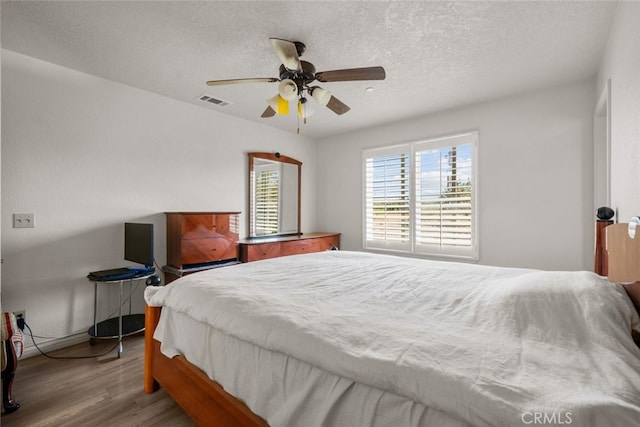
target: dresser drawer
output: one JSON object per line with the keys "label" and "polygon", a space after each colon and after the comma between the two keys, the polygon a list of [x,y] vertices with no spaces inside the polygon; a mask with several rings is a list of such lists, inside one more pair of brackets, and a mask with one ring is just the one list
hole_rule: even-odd
{"label": "dresser drawer", "polygon": [[182,241],[181,248],[181,261],[182,265],[197,264],[229,259],[238,258],[238,247],[236,242],[228,240],[224,238],[209,238],[207,239],[187,239]]}
{"label": "dresser drawer", "polygon": [[183,240],[211,238],[227,236],[237,240],[238,237],[236,233],[230,233],[229,215],[201,214],[196,215],[186,215],[181,218],[181,235]]}
{"label": "dresser drawer", "polygon": [[297,236],[284,236],[272,238],[267,241],[262,242],[258,239],[252,240],[248,239],[240,242],[240,258],[241,262],[248,262],[277,257],[316,252],[325,251],[335,247],[340,248],[340,233],[309,233]]}
{"label": "dresser drawer", "polygon": [[243,246],[241,257],[241,262],[248,262],[278,257],[281,256],[281,243],[265,243],[263,244],[249,245]]}
{"label": "dresser drawer", "polygon": [[296,254],[311,253],[321,251],[321,245],[318,239],[308,239],[304,240],[285,242],[281,242],[281,256],[296,255]]}
{"label": "dresser drawer", "polygon": [[324,237],[294,241],[284,242],[281,243],[281,256],[300,254],[307,253],[320,252],[328,250],[334,247],[339,248],[340,244],[339,236],[327,236],[329,237]]}
{"label": "dresser drawer", "polygon": [[230,259],[238,259],[238,230],[239,212],[166,212],[167,228],[166,242],[167,246],[167,265],[181,270],[186,265],[210,263]]}
{"label": "dresser drawer", "polygon": [[319,247],[318,251],[324,251],[329,250],[335,247],[339,249],[340,247],[340,236],[338,235],[336,236],[330,236],[322,238],[317,239]]}

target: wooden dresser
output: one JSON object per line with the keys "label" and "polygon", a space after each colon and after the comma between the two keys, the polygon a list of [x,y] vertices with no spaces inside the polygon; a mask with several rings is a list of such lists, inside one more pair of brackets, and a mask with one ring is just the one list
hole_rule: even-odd
{"label": "wooden dresser", "polygon": [[239,242],[241,262],[248,262],[284,256],[324,251],[333,248],[340,248],[340,233],[306,233],[301,235],[246,239]]}
{"label": "wooden dresser", "polygon": [[166,284],[181,276],[192,272],[199,271],[237,262],[238,258],[239,220],[240,212],[166,212],[166,219],[167,231],[166,235],[167,255],[167,266],[163,267]]}

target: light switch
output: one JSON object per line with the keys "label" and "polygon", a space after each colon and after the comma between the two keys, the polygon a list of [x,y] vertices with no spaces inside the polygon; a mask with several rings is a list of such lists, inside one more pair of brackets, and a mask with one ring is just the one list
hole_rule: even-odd
{"label": "light switch", "polygon": [[13,214],[13,228],[34,228],[35,224],[34,223],[34,214]]}

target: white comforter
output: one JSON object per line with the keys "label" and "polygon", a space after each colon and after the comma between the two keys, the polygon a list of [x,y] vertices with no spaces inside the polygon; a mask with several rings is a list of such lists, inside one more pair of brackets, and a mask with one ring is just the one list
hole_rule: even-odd
{"label": "white comforter", "polygon": [[481,426],[509,426],[533,424],[591,426],[640,426],[640,350],[629,336],[632,328],[640,330],[640,319],[623,289],[589,272],[547,272],[428,261],[344,251],[331,251],[322,253],[286,257],[211,270],[187,276],[164,288],[147,287],[145,295],[148,305],[166,305],[233,336],[274,351],[280,351],[344,377],[406,397],[444,411],[471,424]]}

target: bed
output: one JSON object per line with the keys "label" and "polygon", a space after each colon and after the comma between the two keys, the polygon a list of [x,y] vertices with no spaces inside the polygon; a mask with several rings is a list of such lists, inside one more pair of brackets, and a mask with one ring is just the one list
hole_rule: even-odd
{"label": "bed", "polygon": [[[640,349],[632,337],[632,330],[640,331],[640,291],[636,285],[622,286],[589,272],[548,272],[421,260],[346,251],[331,251],[292,256],[212,270],[183,277],[166,287],[146,288],[145,393],[162,386],[199,425],[216,426],[332,426],[507,426],[527,424],[622,425],[640,425]],[[607,227],[605,258],[611,280],[633,282],[640,279],[640,239],[628,240],[624,223]]]}

